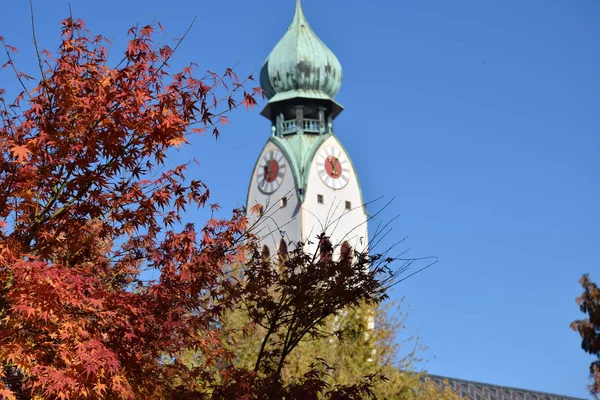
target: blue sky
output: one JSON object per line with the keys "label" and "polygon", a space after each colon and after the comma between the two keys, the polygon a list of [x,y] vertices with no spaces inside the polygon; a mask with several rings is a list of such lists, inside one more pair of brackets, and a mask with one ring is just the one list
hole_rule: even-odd
{"label": "blue sky", "polygon": [[[394,226],[394,238],[409,237],[406,242],[413,256],[438,256],[438,265],[402,283],[392,295],[411,304],[408,326],[418,331],[427,347],[425,368],[436,374],[588,398],[585,388],[590,358],[581,351],[578,336],[568,328],[571,320],[582,317],[574,301],[581,291],[577,279],[586,272],[600,282],[600,73],[600,2],[593,0],[470,0],[408,1],[304,0],[304,10],[313,29],[338,57],[344,68],[344,83],[337,99],[345,108],[334,127],[358,170],[366,200],[396,198],[386,218],[401,214]],[[292,19],[294,0],[226,1],[70,1],[74,15],[85,20],[89,29],[112,39],[114,55],[122,49],[128,27],[158,19],[166,29],[166,40],[180,36],[196,14],[199,18],[172,64],[176,66],[195,61],[204,69],[219,71],[240,61],[237,70],[241,75],[257,71]],[[218,144],[210,137],[196,137],[175,161],[197,158],[201,165],[190,172],[210,185],[214,200],[227,210],[244,203],[253,163],[270,133],[269,123],[256,112],[235,111]],[[27,1],[5,3],[0,18],[0,36],[21,50],[17,61],[22,69],[35,74]],[[68,15],[68,0],[36,1],[35,7],[40,48],[56,49],[61,20]],[[1,71],[0,86],[15,88],[9,73]],[[205,215],[201,213],[188,216],[201,222]]]}

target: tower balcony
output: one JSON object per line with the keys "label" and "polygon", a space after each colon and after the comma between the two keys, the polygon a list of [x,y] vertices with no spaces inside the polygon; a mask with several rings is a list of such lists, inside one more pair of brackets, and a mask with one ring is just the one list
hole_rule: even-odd
{"label": "tower balcony", "polygon": [[332,132],[332,123],[323,121],[318,119],[302,118],[303,119],[278,120],[277,123],[272,126],[272,130],[273,136],[277,136],[282,137],[297,134],[307,134],[324,135]]}
{"label": "tower balcony", "polygon": [[306,133],[319,134],[328,133],[328,127],[317,119],[303,119],[301,122],[296,119],[289,120],[283,121],[280,134],[283,135],[294,134],[299,132]]}

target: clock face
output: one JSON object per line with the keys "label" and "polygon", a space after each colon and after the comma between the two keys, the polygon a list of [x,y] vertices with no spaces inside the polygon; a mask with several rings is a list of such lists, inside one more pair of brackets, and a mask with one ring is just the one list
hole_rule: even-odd
{"label": "clock face", "polygon": [[317,156],[317,169],[320,177],[325,184],[331,188],[336,189],[341,189],[348,183],[350,176],[350,165],[349,161],[343,152],[337,147],[328,146],[321,149]]}
{"label": "clock face", "polygon": [[260,161],[257,176],[258,186],[261,191],[265,193],[271,193],[278,189],[282,182],[285,174],[286,163],[285,162],[285,158],[282,152],[275,149],[267,152]]}

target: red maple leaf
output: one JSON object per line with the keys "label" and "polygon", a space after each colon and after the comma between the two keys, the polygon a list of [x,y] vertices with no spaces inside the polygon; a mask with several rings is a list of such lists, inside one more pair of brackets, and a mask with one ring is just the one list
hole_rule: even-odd
{"label": "red maple leaf", "polygon": [[16,157],[19,163],[23,163],[29,159],[29,155],[32,154],[30,150],[23,146],[17,146],[19,145],[15,146],[14,146],[10,149],[14,157]]}

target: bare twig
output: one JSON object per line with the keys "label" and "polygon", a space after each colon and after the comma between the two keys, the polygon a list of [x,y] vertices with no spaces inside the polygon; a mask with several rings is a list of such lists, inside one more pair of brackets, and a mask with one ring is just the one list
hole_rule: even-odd
{"label": "bare twig", "polygon": [[46,81],[46,77],[43,68],[43,64],[42,62],[40,53],[37,42],[36,35],[34,16],[34,12],[32,0],[29,0],[30,9],[31,23],[32,34],[33,38],[33,42],[35,49],[36,55],[38,60],[38,64],[43,82],[45,83]]}

